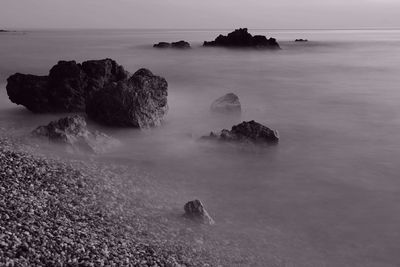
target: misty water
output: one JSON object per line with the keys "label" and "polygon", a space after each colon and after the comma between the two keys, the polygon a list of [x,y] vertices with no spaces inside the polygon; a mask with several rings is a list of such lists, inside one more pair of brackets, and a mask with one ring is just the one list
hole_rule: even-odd
{"label": "misty water", "polygon": [[[0,34],[0,126],[16,136],[25,136],[38,125],[45,124],[61,115],[35,115],[9,102],[5,89],[7,77],[16,72],[45,75],[58,60],[75,60],[79,62],[90,59],[112,58],[132,73],[143,66],[166,78],[169,84],[169,112],[162,127],[144,131],[108,128],[89,122],[90,128],[99,129],[121,140],[123,146],[108,153],[90,158],[100,162],[120,164],[138,169],[159,184],[157,195],[172,207],[170,212],[180,214],[184,202],[196,198],[201,199],[217,223],[209,230],[217,238],[226,240],[227,247],[232,246],[232,252],[248,259],[255,259],[259,266],[400,266],[400,31],[394,30],[269,31],[261,30],[251,32],[276,37],[283,50],[277,51],[221,49],[200,47],[203,40],[211,40],[228,30],[183,31],[147,30],[74,30],[56,31],[43,30]],[[197,141],[201,136],[233,125],[245,120],[254,120],[279,131],[281,139],[279,145],[261,148],[253,146],[247,147]],[[216,116],[208,112],[212,101],[228,92],[236,93],[240,98],[243,110],[241,117]],[[176,41],[181,39],[191,42],[193,50],[160,50],[152,48],[152,44],[161,41]],[[294,43],[295,38],[308,38],[309,43]]]}

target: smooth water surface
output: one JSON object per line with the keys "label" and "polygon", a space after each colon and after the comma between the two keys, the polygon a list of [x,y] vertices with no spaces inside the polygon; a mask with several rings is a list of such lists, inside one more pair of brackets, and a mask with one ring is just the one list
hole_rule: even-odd
{"label": "smooth water surface", "polygon": [[[78,60],[112,58],[132,72],[141,67],[145,67],[166,78],[169,84],[169,113],[162,127],[145,131],[105,128],[90,122],[92,128],[99,128],[122,141],[123,147],[95,158],[96,160],[133,166],[151,174],[154,181],[166,185],[158,194],[170,205],[175,205],[177,214],[185,202],[196,197],[201,198],[218,224],[211,230],[244,259],[254,259],[261,266],[400,266],[400,30],[331,31],[251,31],[277,38],[282,47],[282,51],[244,50],[209,48],[200,47],[203,40],[213,40],[221,31],[110,30],[44,31],[0,34],[0,121],[0,126],[17,135],[26,135],[34,128],[61,115],[35,115],[9,102],[5,89],[6,78],[15,72],[45,75],[58,60]],[[279,131],[281,138],[279,145],[265,148],[247,147],[201,142],[197,139],[211,131],[229,128],[243,120],[255,120]],[[212,101],[228,92],[234,92],[240,97],[243,113],[241,118],[215,116],[208,111]],[[176,41],[182,39],[191,42],[193,49],[184,51],[152,49],[152,44],[161,41]],[[295,38],[308,38],[309,43],[293,43]]]}

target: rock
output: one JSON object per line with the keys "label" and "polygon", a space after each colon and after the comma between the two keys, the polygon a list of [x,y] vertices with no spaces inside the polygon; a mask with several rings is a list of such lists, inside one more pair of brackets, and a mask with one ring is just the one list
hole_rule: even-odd
{"label": "rock", "polygon": [[279,135],[278,131],[269,128],[261,124],[254,121],[247,122],[243,122],[238,125],[232,127],[231,131],[225,129],[218,133],[211,132],[209,136],[203,137],[203,139],[224,141],[231,142],[240,142],[263,143],[277,143],[279,140]]}
{"label": "rock", "polygon": [[262,48],[277,49],[281,49],[275,38],[270,38],[268,39],[264,36],[259,35],[253,36],[249,33],[247,28],[240,28],[230,33],[226,36],[220,35],[213,41],[207,42],[206,40],[202,46],[209,46],[214,47],[212,46],[231,47],[249,47]]}
{"label": "rock", "polygon": [[211,106],[211,111],[221,113],[241,113],[241,105],[238,96],[232,93],[228,93],[214,101]]}
{"label": "rock", "polygon": [[187,42],[182,40],[177,42],[172,42],[171,45],[172,48],[186,49],[191,48],[190,44]]}
{"label": "rock", "polygon": [[54,112],[79,112],[85,110],[86,98],[94,91],[98,90],[111,83],[120,81],[127,80],[128,74],[125,70],[114,61],[110,59],[98,60],[87,61],[82,64],[78,64],[74,61],[59,61],[50,71],[48,76],[41,76],[27,75],[18,73],[11,76],[7,79],[7,92],[9,97],[12,102],[24,106],[33,112],[37,113]]}
{"label": "rock", "polygon": [[59,120],[50,122],[47,126],[40,126],[32,132],[33,136],[38,137],[44,137],[53,142],[64,144],[76,151],[92,152],[97,153],[105,152],[107,150],[117,145],[118,141],[102,133],[98,132],[91,133],[87,128],[85,119],[81,116],[77,115],[72,115]]}
{"label": "rock", "polygon": [[34,112],[49,112],[54,110],[54,106],[51,104],[50,95],[48,88],[49,82],[48,76],[42,76],[28,75],[17,73],[7,78],[7,92],[10,100],[14,103],[20,105],[24,105],[28,109]]}
{"label": "rock", "polygon": [[295,42],[308,42],[308,40],[306,39],[296,39]]}
{"label": "rock", "polygon": [[184,205],[184,209],[185,213],[184,216],[198,222],[205,224],[211,225],[215,224],[214,220],[211,217],[206,210],[204,206],[201,202],[201,201],[196,199],[187,203]]}
{"label": "rock", "polygon": [[78,64],[74,61],[59,61],[58,64],[51,68],[48,77],[49,81],[47,89],[49,97],[49,103],[52,107],[51,110],[59,112],[71,112],[84,110],[85,106],[85,98],[87,87],[87,78],[80,64]]}
{"label": "rock", "polygon": [[148,69],[139,69],[129,80],[109,84],[102,89],[95,92],[88,97],[86,104],[86,111],[89,117],[98,122],[114,126],[127,126],[141,128],[146,128],[160,125],[164,115],[168,112],[167,97],[167,90],[168,86],[167,82],[164,78],[153,75]]}
{"label": "rock", "polygon": [[190,44],[188,42],[181,40],[183,41],[174,42],[170,43],[164,42],[159,42],[158,44],[154,44],[153,47],[158,48],[169,48],[186,49],[191,48]]}
{"label": "rock", "polygon": [[166,42],[159,42],[158,44],[154,44],[153,47],[158,48],[170,48],[171,46],[171,44]]}

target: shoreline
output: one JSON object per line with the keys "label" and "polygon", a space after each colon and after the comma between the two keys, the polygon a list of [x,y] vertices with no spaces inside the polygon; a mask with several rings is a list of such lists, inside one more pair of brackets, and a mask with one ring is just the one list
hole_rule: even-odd
{"label": "shoreline", "polygon": [[[151,202],[146,200],[146,190],[136,183],[135,178],[130,181],[123,180],[118,176],[106,170],[99,171],[98,166],[89,166],[83,162],[56,159],[52,159],[36,154],[33,148],[18,144],[9,137],[0,136],[0,212],[0,258],[0,265],[9,266],[28,266],[43,265],[62,266],[66,265],[107,266],[115,264],[119,266],[219,266],[219,261],[202,244],[196,243],[196,235],[190,227],[185,228],[184,224],[172,216],[160,217],[155,206]],[[178,227],[171,227],[171,220],[178,224]]]}

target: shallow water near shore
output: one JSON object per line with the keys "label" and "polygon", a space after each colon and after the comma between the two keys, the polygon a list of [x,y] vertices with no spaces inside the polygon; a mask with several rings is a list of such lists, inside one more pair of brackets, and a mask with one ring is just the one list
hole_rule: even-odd
{"label": "shallow water near shore", "polygon": [[[89,122],[91,128],[101,130],[121,140],[123,146],[106,154],[90,157],[90,160],[132,167],[132,177],[138,169],[159,184],[157,197],[173,208],[168,212],[179,214],[185,202],[195,198],[202,199],[217,225],[207,230],[218,239],[224,240],[228,249],[244,258],[235,264],[246,266],[246,259],[255,262],[260,266],[400,266],[400,177],[400,104],[400,30],[322,31],[250,31],[277,38],[283,49],[278,51],[217,49],[201,47],[201,41],[214,39],[221,31],[189,31],[136,30],[46,31],[0,34],[0,126],[16,136],[25,136],[36,127],[62,115],[35,115],[9,102],[5,89],[6,78],[15,72],[45,75],[59,59],[80,61],[111,57],[132,73],[143,66],[166,78],[169,84],[169,112],[162,127],[144,131],[108,128]],[[212,131],[228,128],[244,120],[255,120],[279,131],[281,138],[279,145],[262,148],[200,142],[198,138]],[[240,96],[243,112],[240,118],[210,115],[209,108],[213,100],[230,91]],[[193,50],[154,50],[151,45],[160,41],[176,41],[182,39],[191,42]],[[61,151],[40,144],[41,149],[47,153],[65,156]],[[293,43],[295,38],[308,38],[309,43]],[[77,154],[78,159],[87,160]]]}

